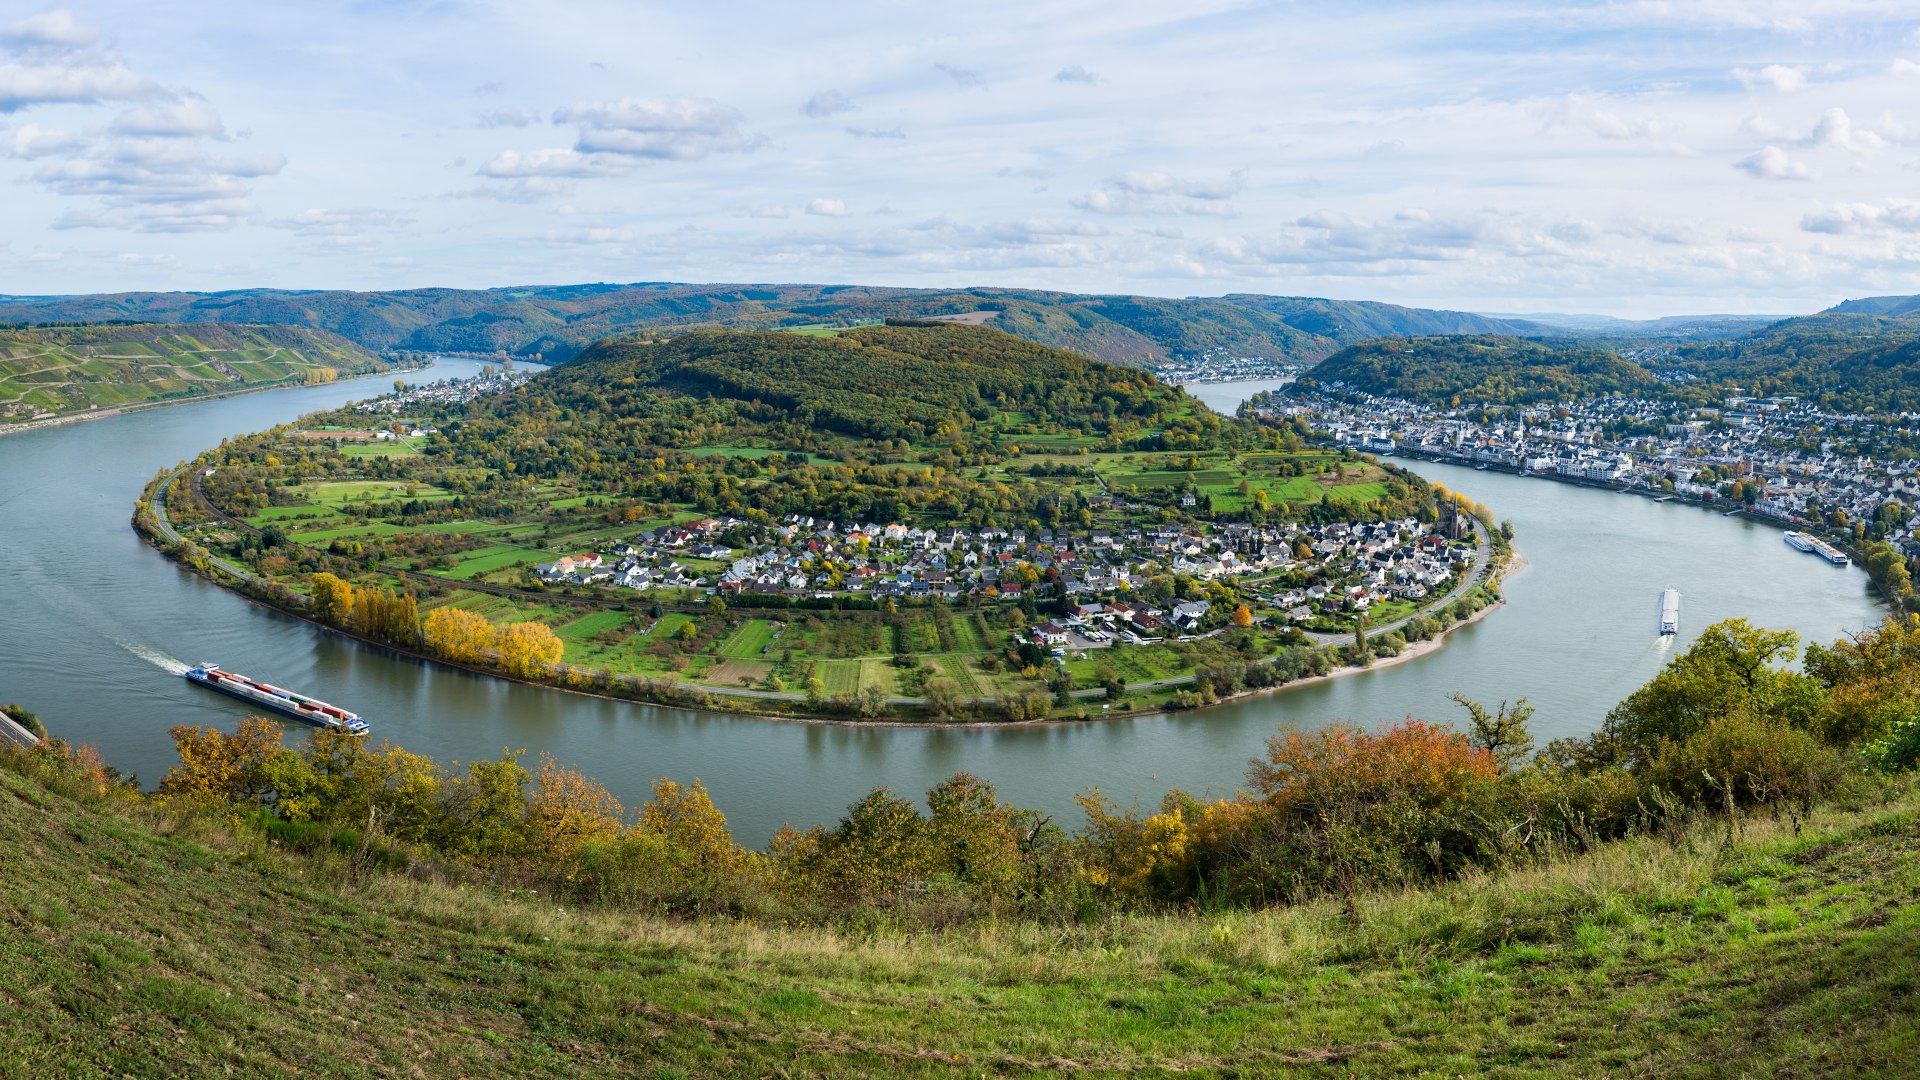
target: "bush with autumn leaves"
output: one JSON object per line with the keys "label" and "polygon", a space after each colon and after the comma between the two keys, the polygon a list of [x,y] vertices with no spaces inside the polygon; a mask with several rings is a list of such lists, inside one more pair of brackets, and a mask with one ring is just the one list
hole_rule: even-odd
{"label": "bush with autumn leaves", "polygon": [[1806,807],[1884,772],[1912,768],[1920,740],[1920,620],[1891,621],[1877,630],[1799,653],[1795,637],[1733,620],[1713,626],[1647,685],[1612,710],[1597,733],[1534,750],[1527,702],[1490,708],[1455,694],[1466,721],[1457,729],[1411,718],[1378,732],[1343,725],[1277,734],[1250,765],[1244,790],[1209,802],[1175,790],[1153,808],[1121,807],[1096,790],[1083,796],[1077,825],[1005,802],[987,782],[962,772],[937,785],[921,804],[877,788],[831,826],[782,830],[763,852],[742,849],[701,785],[658,781],[647,804],[631,814],[599,783],[546,757],[530,771],[517,756],[445,766],[396,747],[321,731],[292,747],[274,722],[250,718],[233,734],[189,726],[173,730],[182,763],[163,780],[157,797],[257,823],[272,837],[326,838],[332,850],[377,851],[380,859],[538,887],[581,902],[682,913],[841,920],[898,919],[934,926],[993,914],[1069,918],[1121,906],[1261,905],[1426,881],[1544,861],[1700,814],[1753,806]]}

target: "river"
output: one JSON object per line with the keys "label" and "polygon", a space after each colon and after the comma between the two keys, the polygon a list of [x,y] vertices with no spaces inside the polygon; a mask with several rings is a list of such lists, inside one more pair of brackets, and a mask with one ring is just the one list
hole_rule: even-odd
{"label": "river", "polygon": [[[1824,641],[1877,622],[1863,573],[1788,549],[1776,530],[1689,507],[1489,472],[1417,462],[1418,472],[1484,502],[1513,523],[1529,567],[1508,581],[1509,605],[1452,636],[1444,648],[1410,663],[1194,712],[1073,725],[991,729],[856,728],[770,721],[586,698],[438,668],[352,642],[253,604],[180,570],[140,542],[127,524],[139,489],[153,474],[222,440],[384,390],[389,376],[170,407],[0,437],[0,698],[36,710],[54,733],[99,747],[111,763],[152,786],[175,760],[166,729],[177,724],[235,725],[246,708],[173,676],[199,659],[323,696],[368,716],[379,736],[440,759],[474,760],[512,747],[548,753],[601,779],[629,806],[640,805],[652,778],[703,779],[744,843],[760,845],[785,821],[800,826],[831,820],[875,784],[917,796],[951,772],[966,769],[992,780],[1003,796],[1077,823],[1072,794],[1095,785],[1122,801],[1155,802],[1169,785],[1217,795],[1232,791],[1276,724],[1316,725],[1340,718],[1374,725],[1411,715],[1450,718],[1452,690],[1489,700],[1531,698],[1537,738],[1583,733],[1710,621],[1737,615]],[[1670,585],[1684,592],[1680,642],[1655,636],[1657,595]],[[472,375],[479,363],[444,359],[408,381]]]}

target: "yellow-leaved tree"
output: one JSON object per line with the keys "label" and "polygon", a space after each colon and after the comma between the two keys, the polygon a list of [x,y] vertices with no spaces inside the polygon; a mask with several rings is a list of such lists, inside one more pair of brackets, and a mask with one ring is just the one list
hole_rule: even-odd
{"label": "yellow-leaved tree", "polygon": [[231,736],[213,727],[177,726],[169,730],[181,762],[167,773],[158,787],[162,795],[204,804],[252,802],[273,788],[270,765],[275,758],[288,752],[282,743],[283,729],[278,723],[256,716],[249,716]]}
{"label": "yellow-leaved tree", "polygon": [[314,613],[320,620],[338,625],[345,625],[351,617],[354,598],[354,588],[350,583],[335,575],[323,572],[312,575],[311,583]]}
{"label": "yellow-leaved tree", "polygon": [[543,754],[536,776],[536,788],[526,810],[527,839],[531,854],[540,859],[557,863],[570,858],[585,844],[615,839],[622,830],[623,807],[603,784],[573,769],[559,765],[550,754]]}
{"label": "yellow-leaved tree", "polygon": [[492,658],[496,650],[496,630],[482,614],[458,608],[443,607],[431,611],[426,617],[423,629],[424,643],[429,650],[448,660],[464,663],[479,663]]}
{"label": "yellow-leaved tree", "polygon": [[560,660],[564,650],[564,644],[546,624],[535,621],[528,621],[510,624],[498,630],[495,639],[495,647],[499,653],[501,666],[510,673],[527,678],[547,674],[549,668]]}

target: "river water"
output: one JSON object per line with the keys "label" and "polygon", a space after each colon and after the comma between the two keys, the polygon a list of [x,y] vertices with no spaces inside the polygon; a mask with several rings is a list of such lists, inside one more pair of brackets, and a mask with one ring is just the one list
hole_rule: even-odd
{"label": "river water", "polygon": [[[879,783],[916,797],[951,772],[966,769],[992,780],[1004,796],[1077,823],[1072,794],[1095,785],[1122,801],[1155,802],[1169,785],[1224,795],[1242,782],[1246,764],[1280,723],[1312,726],[1339,719],[1377,725],[1409,715],[1449,718],[1451,690],[1490,700],[1530,697],[1539,739],[1584,732],[1710,621],[1737,615],[1824,641],[1877,622],[1863,573],[1788,549],[1778,531],[1690,507],[1494,473],[1416,462],[1418,472],[1484,502],[1513,523],[1529,567],[1508,581],[1509,605],[1451,636],[1443,649],[1405,664],[1190,713],[1071,725],[999,729],[856,728],[771,721],[598,700],[433,667],[359,644],[257,606],[181,571],[139,541],[127,523],[140,486],[157,471],[232,436],[383,391],[388,377],[248,395],[0,437],[0,701],[16,700],[39,713],[54,733],[93,744],[150,787],[175,760],[166,729],[176,724],[236,725],[246,707],[174,677],[189,662],[204,660],[336,701],[369,717],[379,736],[441,759],[471,760],[513,747],[546,752],[601,779],[630,807],[640,804],[653,777],[702,778],[744,843],[760,845],[785,821],[802,826],[830,820]],[[1657,597],[1669,585],[1683,591],[1680,642],[1655,635]],[[444,359],[409,382],[474,374],[478,363]],[[1232,406],[1210,384],[1208,404]]]}

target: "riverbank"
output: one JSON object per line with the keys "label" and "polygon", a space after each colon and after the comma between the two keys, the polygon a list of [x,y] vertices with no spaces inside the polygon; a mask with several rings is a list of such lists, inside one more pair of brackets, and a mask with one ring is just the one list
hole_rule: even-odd
{"label": "riverbank", "polygon": [[423,370],[431,366],[431,362],[406,365],[397,365],[376,371],[347,375],[320,383],[310,383],[291,379],[206,393],[174,397],[63,415],[20,423],[0,423],[0,437],[48,428],[54,428],[178,406],[205,403],[252,394],[278,390],[300,389],[318,385],[330,385]]}

